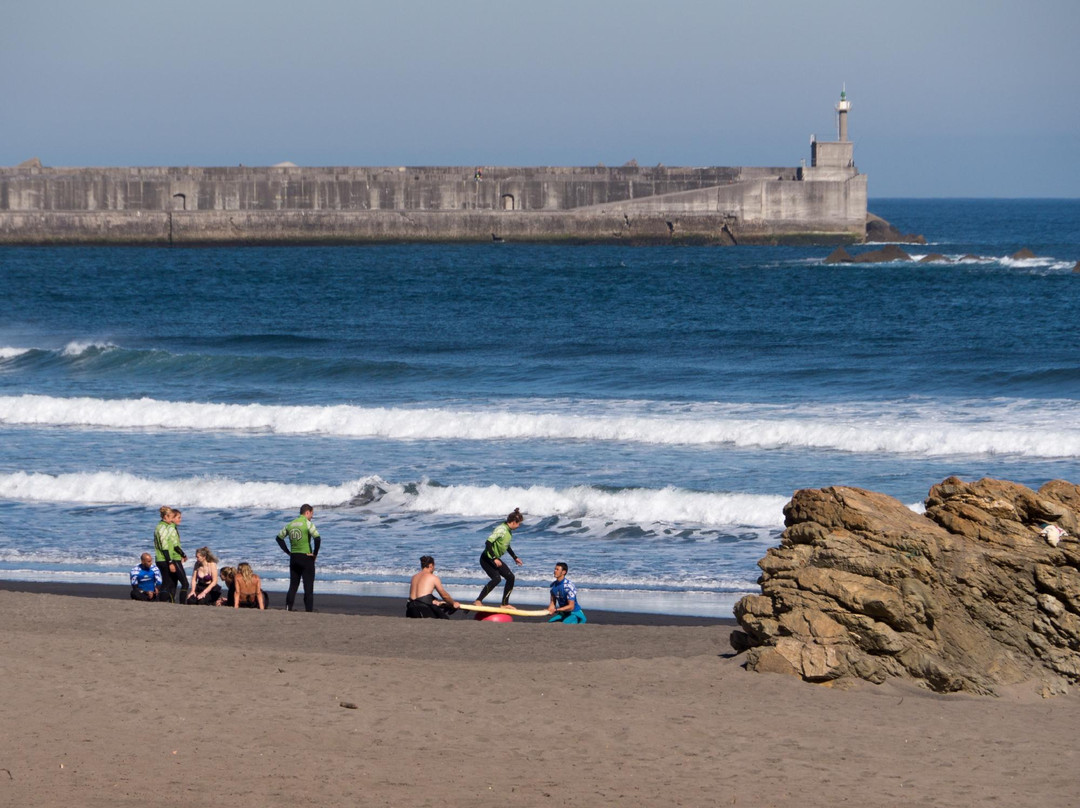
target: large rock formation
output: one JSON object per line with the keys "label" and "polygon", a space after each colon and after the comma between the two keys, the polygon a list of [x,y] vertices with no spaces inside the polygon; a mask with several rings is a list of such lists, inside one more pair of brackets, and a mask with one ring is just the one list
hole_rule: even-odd
{"label": "large rock formation", "polygon": [[[1046,696],[1080,683],[1080,545],[1073,537],[1080,533],[1080,487],[1063,481],[1048,482],[1037,493],[1019,484],[989,479],[970,484],[953,477],[932,488],[921,515],[891,497],[855,488],[841,487],[799,490],[786,507],[783,541],[760,561],[762,594],[743,597],[734,612],[743,630],[732,634],[736,649],[745,650],[748,669],[792,674],[817,683],[852,676],[879,683],[890,677],[914,678],[934,691],[994,694],[1003,685],[1031,682]],[[1071,534],[1060,541],[1040,534],[1047,523]]]}

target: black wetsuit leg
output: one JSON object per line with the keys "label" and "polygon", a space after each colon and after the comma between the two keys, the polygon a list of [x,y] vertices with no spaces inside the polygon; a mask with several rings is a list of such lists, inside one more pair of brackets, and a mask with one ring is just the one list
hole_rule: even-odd
{"label": "black wetsuit leg", "polygon": [[175,600],[175,596],[177,584],[177,580],[173,573],[169,569],[169,562],[157,562],[157,566],[161,574],[162,578],[161,592],[165,595],[167,595],[169,600]]}
{"label": "black wetsuit leg", "polygon": [[178,560],[173,562],[177,571],[173,573],[174,583],[179,585],[179,593],[178,598],[180,603],[186,598],[190,588],[189,582],[182,562]]}
{"label": "black wetsuit leg", "polygon": [[293,610],[296,592],[302,582],[304,590],[304,601],[305,611],[313,612],[313,591],[315,575],[315,557],[302,554],[291,554],[290,559],[290,584],[286,600],[287,610]]}
{"label": "black wetsuit leg", "polygon": [[205,595],[203,599],[198,600],[193,597],[188,601],[190,604],[197,605],[216,605],[218,600],[221,596],[222,591],[220,586],[216,585]]}
{"label": "black wetsuit leg", "polygon": [[406,617],[411,618],[426,618],[449,619],[450,615],[456,611],[452,606],[447,605],[439,606],[429,601],[433,600],[430,595],[423,598],[408,601],[406,605]]}
{"label": "black wetsuit leg", "polygon": [[477,599],[481,601],[498,585],[500,578],[505,579],[505,584],[502,599],[503,605],[507,604],[515,583],[515,576],[507,563],[501,563],[499,567],[494,564],[494,560],[487,557],[485,551],[480,558],[480,565],[488,575],[490,579],[481,592]]}

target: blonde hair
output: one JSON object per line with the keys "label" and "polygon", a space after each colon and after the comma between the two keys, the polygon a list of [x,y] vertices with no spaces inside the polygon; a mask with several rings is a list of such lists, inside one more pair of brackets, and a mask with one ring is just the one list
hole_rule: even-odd
{"label": "blonde hair", "polygon": [[165,520],[172,515],[173,511],[172,507],[166,506],[161,506],[159,510],[160,515],[162,520]]}
{"label": "blonde hair", "polygon": [[196,550],[196,555],[205,558],[207,562],[214,563],[218,563],[218,558],[207,545]]}
{"label": "blonde hair", "polygon": [[236,571],[239,576],[243,578],[246,583],[251,583],[253,576],[253,570],[248,562],[241,562],[238,566]]}
{"label": "blonde hair", "polygon": [[219,577],[227,582],[227,584],[231,584],[235,578],[236,572],[236,568],[229,566],[219,568]]}

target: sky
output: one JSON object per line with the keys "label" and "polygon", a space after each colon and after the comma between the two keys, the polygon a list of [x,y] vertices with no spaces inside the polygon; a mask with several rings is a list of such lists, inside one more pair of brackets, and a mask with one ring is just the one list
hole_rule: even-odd
{"label": "sky", "polygon": [[51,166],[222,165],[483,165],[728,165],[796,166],[809,156],[809,138],[836,139],[835,104],[844,86],[852,105],[848,126],[858,168],[869,177],[869,197],[1078,197],[1080,192],[1080,7],[1078,0],[906,0],[900,3],[840,0],[382,0],[0,0],[0,166],[36,157]]}

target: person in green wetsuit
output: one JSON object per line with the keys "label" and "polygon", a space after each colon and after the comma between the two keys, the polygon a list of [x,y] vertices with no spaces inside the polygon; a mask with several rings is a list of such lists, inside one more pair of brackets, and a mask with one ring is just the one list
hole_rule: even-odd
{"label": "person in green wetsuit", "polygon": [[505,579],[502,601],[502,606],[508,606],[510,595],[515,585],[515,577],[508,565],[500,559],[507,552],[519,566],[525,562],[516,555],[510,544],[512,540],[512,532],[523,524],[523,517],[519,509],[515,508],[514,512],[508,515],[505,521],[496,528],[487,539],[485,547],[480,558],[481,566],[490,579],[483,588],[475,602],[476,605],[481,605],[484,598],[498,585],[500,578]]}
{"label": "person in green wetsuit", "polygon": [[277,544],[290,556],[290,584],[286,599],[286,609],[292,611],[296,593],[302,580],[304,589],[304,605],[307,612],[313,612],[313,590],[315,574],[315,563],[321,544],[321,537],[311,519],[313,515],[313,507],[307,503],[301,506],[299,516],[288,523],[276,537]]}
{"label": "person in green wetsuit", "polygon": [[181,520],[181,512],[168,506],[162,506],[159,510],[161,519],[155,529],[154,536],[155,560],[162,577],[162,591],[170,601],[176,602],[177,585],[185,596],[189,585],[183,564],[188,559],[181,546],[177,526]]}

